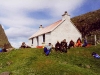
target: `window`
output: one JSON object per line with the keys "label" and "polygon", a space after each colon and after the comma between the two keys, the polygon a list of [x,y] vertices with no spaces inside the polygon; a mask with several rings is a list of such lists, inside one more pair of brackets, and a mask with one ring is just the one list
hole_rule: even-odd
{"label": "window", "polygon": [[36,39],[37,37],[37,47],[39,45],[39,41],[37,36]]}
{"label": "window", "polygon": [[33,43],[33,37],[32,39],[32,45]]}
{"label": "window", "polygon": [[45,34],[43,34],[43,42],[45,42]]}

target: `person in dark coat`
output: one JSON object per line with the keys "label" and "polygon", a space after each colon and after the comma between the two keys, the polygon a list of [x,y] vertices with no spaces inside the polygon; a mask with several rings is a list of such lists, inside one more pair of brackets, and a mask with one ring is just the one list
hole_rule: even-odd
{"label": "person in dark coat", "polygon": [[59,51],[67,53],[67,43],[65,38],[61,43],[61,50]]}
{"label": "person in dark coat", "polygon": [[69,48],[70,50],[70,47],[74,47],[75,45],[75,44],[72,39],[69,43],[68,49]]}
{"label": "person in dark coat", "polygon": [[55,49],[56,51],[60,51],[60,44],[58,40],[57,43],[55,45]]}
{"label": "person in dark coat", "polygon": [[7,49],[5,48],[2,49],[3,52],[7,52]]}

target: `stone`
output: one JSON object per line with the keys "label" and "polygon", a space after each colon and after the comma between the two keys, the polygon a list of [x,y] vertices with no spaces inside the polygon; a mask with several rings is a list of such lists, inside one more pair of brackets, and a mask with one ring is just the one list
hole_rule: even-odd
{"label": "stone", "polygon": [[10,75],[10,72],[2,72],[0,75]]}

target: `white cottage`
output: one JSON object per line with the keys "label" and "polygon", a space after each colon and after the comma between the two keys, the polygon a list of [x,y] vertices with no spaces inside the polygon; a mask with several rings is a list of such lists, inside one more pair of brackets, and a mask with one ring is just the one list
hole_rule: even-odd
{"label": "white cottage", "polygon": [[73,40],[75,43],[80,36],[80,39],[82,35],[81,34],[74,24],[72,22],[70,19],[70,17],[66,11],[62,16],[62,20],[60,20],[44,28],[43,28],[41,24],[39,28],[41,29],[38,31],[29,38],[29,45],[32,47],[42,46],[44,44],[42,43],[49,44],[47,43],[52,43],[53,46],[55,46],[56,42],[59,41],[63,41],[61,40],[66,39],[67,43],[68,42],[71,40]]}

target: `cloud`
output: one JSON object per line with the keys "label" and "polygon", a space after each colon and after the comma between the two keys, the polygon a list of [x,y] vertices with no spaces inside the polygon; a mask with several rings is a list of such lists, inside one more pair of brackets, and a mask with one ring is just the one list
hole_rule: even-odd
{"label": "cloud", "polygon": [[[28,38],[34,33],[38,30],[39,25],[42,24],[44,26],[46,26],[60,19],[61,19],[61,15],[65,12],[63,11],[69,11],[67,12],[71,15],[73,15],[72,12],[77,8],[81,6],[81,4],[85,1],[83,0],[0,0],[0,11],[1,9],[0,16],[0,23],[6,28],[4,28],[9,40],[14,47],[18,47],[21,43],[21,42],[26,41],[27,43]],[[41,17],[40,19],[36,17]],[[37,13],[39,14],[36,14]],[[35,15],[32,15],[33,14]]]}

